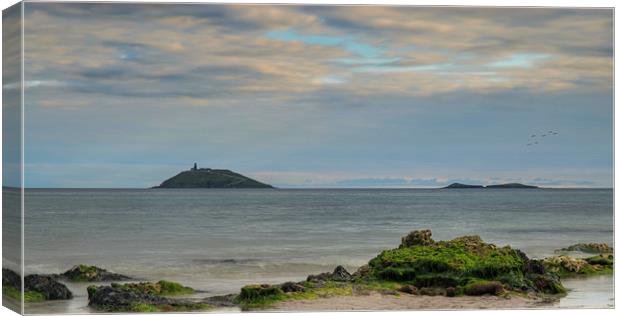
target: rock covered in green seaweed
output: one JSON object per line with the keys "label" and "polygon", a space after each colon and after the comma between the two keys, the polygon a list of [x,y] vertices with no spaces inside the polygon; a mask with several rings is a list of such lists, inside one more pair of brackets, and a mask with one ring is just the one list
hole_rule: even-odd
{"label": "rock covered in green seaweed", "polygon": [[60,275],[65,277],[71,281],[76,282],[90,282],[113,281],[120,281],[131,280],[131,278],[127,276],[121,274],[113,273],[98,267],[81,264],[73,267]]}
{"label": "rock covered in green seaweed", "polygon": [[24,287],[26,291],[30,291],[35,292],[42,294],[45,300],[58,300],[71,299],[73,296],[71,291],[63,284],[57,281],[54,277],[47,275],[42,275],[32,274],[34,275],[29,275],[24,278]]}
{"label": "rock covered in green seaweed", "polygon": [[512,290],[543,292],[553,294],[559,294],[565,292],[558,278],[548,273],[543,266],[529,259],[524,253],[508,246],[500,247],[485,242],[478,236],[464,236],[448,241],[433,241],[430,230],[423,230],[410,232],[403,240],[399,248],[384,251],[369,262],[370,276],[380,280],[396,281],[414,285],[419,288],[430,287],[438,287],[443,288],[454,287],[457,292],[462,292],[471,285],[483,281],[498,281],[502,286]]}
{"label": "rock covered in green seaweed", "polygon": [[549,271],[557,274],[562,277],[566,277],[597,274],[612,273],[613,271],[613,255],[609,254],[602,254],[597,256],[586,258],[573,258],[565,255],[545,258],[543,261],[545,268]]}
{"label": "rock covered in green seaweed", "polygon": [[[71,299],[73,296],[72,292],[63,284],[57,281],[53,276],[33,274],[34,275],[29,275],[24,278],[24,302],[38,302],[48,300],[58,300]],[[2,271],[3,277],[3,293],[9,297],[17,300],[21,300],[21,278],[19,274],[9,269],[3,269]]]}
{"label": "rock covered in green seaweed", "polygon": [[[150,312],[173,311],[187,311],[206,310],[212,308],[212,305],[202,302],[196,302],[188,300],[176,299],[165,297],[168,295],[185,294],[189,293],[189,288],[173,282],[163,281],[155,283],[148,282],[120,284],[114,283],[109,286],[98,286],[92,285],[87,288],[89,305],[97,310],[111,312]],[[194,293],[193,288],[190,293]]]}
{"label": "rock covered in green seaweed", "polygon": [[578,243],[562,249],[556,250],[556,252],[571,251],[577,251],[587,253],[609,254],[613,253],[613,247],[611,247],[605,243]]}

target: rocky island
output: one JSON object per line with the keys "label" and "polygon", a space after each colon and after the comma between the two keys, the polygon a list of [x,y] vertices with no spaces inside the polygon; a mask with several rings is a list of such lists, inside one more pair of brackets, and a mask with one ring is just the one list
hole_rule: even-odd
{"label": "rocky island", "polygon": [[444,187],[446,189],[452,189],[469,188],[484,188],[484,186],[480,185],[473,185],[457,183],[453,183],[448,186]]}
{"label": "rocky island", "polygon": [[473,185],[457,183],[453,183],[441,189],[461,189],[466,188],[468,189],[473,188],[484,189],[482,188],[491,189],[532,189],[539,188],[538,186],[526,185],[519,183],[512,183],[492,185],[482,186],[484,185]]}
{"label": "rocky island", "polygon": [[260,182],[230,170],[222,169],[198,168],[196,163],[194,167],[189,170],[180,173],[173,177],[166,180],[154,188],[231,188],[245,189],[249,188],[254,189],[267,189],[274,188],[273,186]]}

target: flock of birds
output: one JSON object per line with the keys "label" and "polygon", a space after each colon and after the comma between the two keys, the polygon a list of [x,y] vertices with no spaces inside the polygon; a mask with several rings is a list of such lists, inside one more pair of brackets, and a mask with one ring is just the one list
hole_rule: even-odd
{"label": "flock of birds", "polygon": [[529,137],[534,141],[532,141],[529,143],[527,143],[527,146],[532,146],[537,145],[540,143],[536,139],[537,136],[539,139],[549,136],[558,135],[559,133],[555,131],[549,131],[546,133],[542,133],[538,135],[537,134],[533,134]]}

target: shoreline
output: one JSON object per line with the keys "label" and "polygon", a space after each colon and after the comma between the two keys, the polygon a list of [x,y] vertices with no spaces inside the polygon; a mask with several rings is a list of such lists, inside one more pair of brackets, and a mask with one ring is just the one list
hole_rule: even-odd
{"label": "shoreline", "polygon": [[[589,299],[612,294],[608,300],[597,300],[598,308],[614,307],[613,289],[605,288],[606,281],[613,280],[613,248],[603,243],[583,243],[556,250],[558,255],[541,259],[531,259],[522,251],[507,246],[501,247],[485,242],[477,235],[462,236],[451,240],[433,240],[431,230],[415,230],[402,237],[399,247],[385,250],[352,273],[339,265],[333,271],[310,275],[303,280],[272,284],[251,284],[241,287],[240,292],[219,296],[169,280],[145,280],[87,265],[77,265],[61,274],[29,274],[23,278],[27,304],[30,313],[65,313],[72,311],[91,313],[112,312],[262,311],[278,310],[297,311],[364,310],[422,310],[550,308],[563,306],[559,304],[571,291],[561,282],[571,280],[573,285],[579,285],[579,278],[591,286],[589,290],[600,291]],[[7,290],[20,289],[22,280],[14,271],[3,269],[3,290],[6,295],[20,295]],[[565,253],[576,251],[590,256],[583,258],[570,257]],[[587,286],[573,293],[589,294]],[[579,306],[579,300],[574,300],[565,306]]]}
{"label": "shoreline", "polygon": [[[520,296],[514,296],[507,298],[492,296],[465,296],[461,297],[429,296],[419,296],[402,293],[398,296],[382,294],[377,292],[364,295],[339,296],[307,300],[288,301],[279,303],[270,308],[259,310],[263,312],[323,311],[364,311],[431,310],[467,310],[490,309],[540,309],[591,308],[614,308],[613,275],[600,275],[598,279],[578,277],[564,280],[567,284],[568,291],[567,296],[559,298],[556,302],[544,302],[537,298],[527,298]],[[31,314],[59,314],[63,313],[72,314],[99,314],[100,312],[88,306],[88,298],[78,293],[72,300],[50,301],[25,304],[25,309]],[[203,313],[220,313],[243,312],[240,307],[214,307],[216,308],[199,312]],[[597,286],[601,283],[606,284],[610,291],[592,291],[592,283]],[[76,290],[87,285],[67,282],[70,289]],[[6,302],[11,301],[5,295]],[[368,301],[375,305],[369,306]],[[599,302],[608,301],[602,305]],[[592,296],[597,298],[591,301]],[[197,295],[194,299],[200,299]]]}
{"label": "shoreline", "polygon": [[[420,295],[414,295],[403,293],[373,291],[366,293],[353,293],[349,295],[337,295],[304,300],[290,300],[279,302],[269,307],[257,311],[342,311],[351,310],[360,311],[403,310],[465,310],[488,309],[524,309],[573,308],[611,308],[615,307],[613,288],[613,275],[600,275],[591,277],[572,277],[563,279],[568,291],[566,296],[548,300],[533,295],[529,296],[520,295],[498,296],[465,296],[455,297]],[[30,313],[41,314],[52,313],[56,314],[63,313],[77,314],[92,313],[102,313],[88,305],[88,298],[84,293],[88,284],[76,282],[64,282],[76,295],[70,300],[60,300],[26,303],[25,307]],[[217,306],[199,312],[214,313],[243,312],[242,308],[238,306]],[[207,293],[200,292],[190,295],[183,295],[177,298],[200,301],[212,296]],[[109,285],[111,282],[98,282],[100,286]],[[5,296],[7,303],[11,300]]]}

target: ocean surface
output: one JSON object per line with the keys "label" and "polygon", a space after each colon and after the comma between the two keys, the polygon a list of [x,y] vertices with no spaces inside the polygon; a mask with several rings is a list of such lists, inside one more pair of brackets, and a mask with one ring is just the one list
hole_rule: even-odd
{"label": "ocean surface", "polygon": [[[613,191],[609,189],[457,189],[449,190],[427,189],[279,189],[275,190],[111,189],[102,190],[28,189],[25,198],[25,273],[59,273],[79,263],[96,265],[120,273],[147,280],[174,280],[214,295],[236,292],[245,284],[302,280],[309,274],[330,271],[339,263],[352,270],[365,263],[382,250],[397,247],[402,236],[414,229],[431,229],[436,240],[474,234],[480,235],[485,241],[519,248],[532,257],[552,256],[555,249],[581,242],[605,242],[613,245]],[[591,281],[573,281],[573,290],[562,306],[608,307],[614,303],[612,277],[601,277]],[[70,303],[55,303],[54,312],[87,312],[83,298]],[[594,293],[608,293],[604,298],[588,299]],[[33,305],[31,310],[40,312],[50,307]]]}

